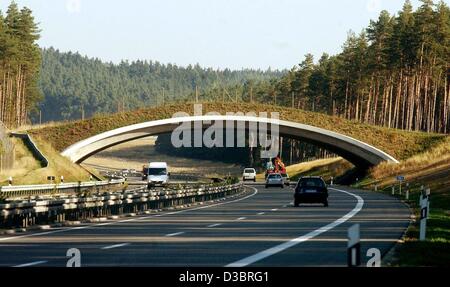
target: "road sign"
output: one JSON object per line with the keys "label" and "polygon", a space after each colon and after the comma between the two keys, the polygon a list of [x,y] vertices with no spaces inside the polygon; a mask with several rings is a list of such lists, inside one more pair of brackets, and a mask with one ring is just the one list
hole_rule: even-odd
{"label": "road sign", "polygon": [[398,181],[404,181],[405,179],[405,177],[403,176],[397,176],[396,179]]}

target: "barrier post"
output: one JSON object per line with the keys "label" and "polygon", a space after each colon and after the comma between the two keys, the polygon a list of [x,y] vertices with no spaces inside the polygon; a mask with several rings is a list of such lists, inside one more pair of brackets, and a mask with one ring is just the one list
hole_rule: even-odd
{"label": "barrier post", "polygon": [[419,237],[420,241],[424,241],[426,238],[426,228],[427,218],[429,214],[429,201],[430,189],[428,188],[427,190],[420,195],[420,205],[421,209],[420,214],[420,233]]}
{"label": "barrier post", "polygon": [[349,228],[348,231],[348,235],[347,256],[347,261],[348,267],[356,267],[360,265],[361,264],[360,251],[360,226],[359,224],[355,224]]}

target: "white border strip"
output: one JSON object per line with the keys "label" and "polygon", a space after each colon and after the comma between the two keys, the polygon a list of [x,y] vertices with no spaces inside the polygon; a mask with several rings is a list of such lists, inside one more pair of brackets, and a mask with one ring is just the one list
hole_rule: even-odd
{"label": "white border strip", "polygon": [[342,190],[334,188],[330,188],[330,189],[342,192],[351,195],[357,199],[357,203],[355,207],[348,213],[342,217],[331,223],[304,235],[293,239],[286,242],[262,251],[250,256],[229,264],[224,267],[244,267],[251,264],[273,255],[283,251],[296,245],[311,239],[336,227],[345,222],[357,214],[362,208],[364,204],[364,200],[359,196],[355,194]]}

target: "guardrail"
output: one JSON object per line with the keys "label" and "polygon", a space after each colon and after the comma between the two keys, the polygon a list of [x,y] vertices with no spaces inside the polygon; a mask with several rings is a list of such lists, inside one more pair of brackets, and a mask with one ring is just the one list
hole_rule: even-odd
{"label": "guardrail", "polygon": [[81,197],[69,196],[44,200],[33,200],[14,202],[4,204],[0,204],[0,227],[5,228],[25,228],[32,225],[70,222],[115,215],[146,213],[152,210],[158,210],[170,207],[184,205],[189,205],[201,202],[214,200],[240,192],[243,188],[243,184],[232,184],[234,185],[214,186],[209,186],[180,190],[148,190],[144,187],[139,188],[122,192],[106,192],[101,195],[86,197]]}
{"label": "guardrail", "polygon": [[25,143],[31,151],[37,160],[38,159],[41,163],[42,167],[48,167],[49,163],[48,159],[47,159],[34,142],[29,134],[23,133],[11,133],[11,136],[23,139]]}
{"label": "guardrail", "polygon": [[80,192],[88,190],[92,188],[101,188],[113,185],[122,184],[125,182],[125,179],[116,179],[118,180],[102,181],[81,182],[67,183],[63,183],[31,185],[4,186],[0,186],[0,198],[12,198],[30,196],[42,195],[60,193],[71,193]]}

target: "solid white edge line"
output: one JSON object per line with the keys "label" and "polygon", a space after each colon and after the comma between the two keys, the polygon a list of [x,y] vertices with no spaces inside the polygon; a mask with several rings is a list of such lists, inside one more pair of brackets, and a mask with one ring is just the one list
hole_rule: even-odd
{"label": "solid white edge line", "polygon": [[106,250],[116,248],[117,248],[129,245],[131,243],[123,243],[119,244],[116,244],[103,247],[102,247],[99,249]]}
{"label": "solid white edge line", "polygon": [[49,261],[34,261],[36,262],[32,262],[18,265],[12,267],[18,267],[18,268],[22,267],[26,267],[42,264],[47,262]]}
{"label": "solid white edge line", "polygon": [[355,207],[349,212],[342,217],[338,219],[333,222],[308,233],[304,235],[290,240],[284,243],[280,244],[247,257],[229,264],[224,267],[244,267],[251,264],[273,255],[292,247],[298,244],[306,241],[311,239],[336,227],[345,222],[357,214],[362,208],[364,204],[364,200],[359,196],[350,192],[334,188],[330,188],[330,189],[342,192],[352,196],[357,199],[357,203]]}
{"label": "solid white edge line", "polygon": [[194,208],[172,212],[164,214],[152,215],[135,218],[105,223],[102,223],[82,226],[72,227],[63,228],[55,230],[38,233],[29,234],[10,237],[0,238],[0,242],[9,240],[25,238],[31,237],[51,234],[69,231],[73,230],[77,230],[91,228],[99,226],[111,225],[114,224],[127,222],[145,219],[156,217],[161,217],[166,215],[170,215],[187,212],[194,211],[207,208],[228,204],[244,200],[253,196],[257,194],[258,190],[256,188],[249,186],[245,187],[252,188],[255,192],[245,197],[230,201]]}

